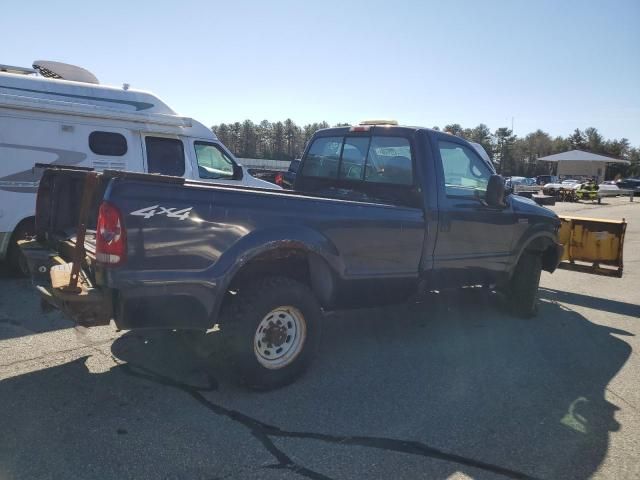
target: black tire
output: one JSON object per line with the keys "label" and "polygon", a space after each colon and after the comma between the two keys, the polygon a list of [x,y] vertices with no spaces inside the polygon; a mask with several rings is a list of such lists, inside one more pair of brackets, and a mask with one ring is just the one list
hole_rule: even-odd
{"label": "black tire", "polygon": [[11,237],[7,251],[7,262],[12,273],[19,277],[25,277],[29,276],[29,273],[27,261],[17,242],[20,240],[26,239],[34,235],[35,226],[33,221],[28,221],[28,220],[21,223],[14,231]]}
{"label": "black tire", "polygon": [[542,267],[540,254],[524,252],[521,257],[516,268],[510,284],[509,293],[509,299],[513,313],[524,318],[529,318],[534,317],[537,313],[538,290]]}
{"label": "black tire", "polygon": [[[230,369],[233,375],[233,380],[253,390],[271,390],[291,383],[307,369],[316,353],[320,342],[321,326],[321,309],[311,290],[305,285],[292,279],[284,277],[266,277],[241,287],[229,304],[222,311],[219,322],[221,347],[224,359],[224,368]],[[271,320],[280,321],[278,316],[295,319],[293,323],[305,327],[295,330],[304,334],[289,335],[289,331],[283,332],[284,325],[276,325],[271,321],[269,332],[279,337],[272,343],[267,342],[267,329],[263,329],[264,336],[260,337],[257,333],[262,324]],[[282,366],[268,368],[263,364],[271,359],[260,358],[257,352],[260,348],[273,353],[287,349],[291,353]],[[287,310],[294,317],[285,317]],[[273,349],[266,350],[266,344],[271,345]],[[254,345],[255,340],[261,347]]]}

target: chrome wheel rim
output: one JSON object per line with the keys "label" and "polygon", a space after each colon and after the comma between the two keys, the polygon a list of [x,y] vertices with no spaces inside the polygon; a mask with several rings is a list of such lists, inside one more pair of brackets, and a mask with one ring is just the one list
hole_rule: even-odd
{"label": "chrome wheel rim", "polygon": [[274,309],[264,316],[257,328],[254,337],[254,352],[259,363],[267,369],[280,369],[290,364],[302,351],[306,337],[306,322],[303,315],[298,308],[288,306],[282,306]]}

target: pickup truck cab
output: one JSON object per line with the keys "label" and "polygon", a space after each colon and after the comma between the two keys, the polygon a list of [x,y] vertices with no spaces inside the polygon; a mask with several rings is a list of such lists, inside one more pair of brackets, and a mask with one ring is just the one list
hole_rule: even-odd
{"label": "pickup truck cab", "polygon": [[541,270],[555,271],[563,252],[556,238],[560,222],[554,213],[525,198],[504,194],[504,183],[473,145],[458,137],[425,128],[375,124],[325,129],[315,133],[304,152],[292,192],[202,183],[181,178],[111,171],[99,173],[53,167],[45,171],[38,191],[35,239],[22,246],[35,282],[46,301],[60,308],[82,325],[116,324],[120,329],[159,328],[206,330],[218,324],[229,366],[246,385],[261,389],[279,387],[295,379],[307,367],[320,338],[322,311],[403,301],[428,290],[475,285],[493,285],[508,296],[517,315],[535,315],[537,291]]}

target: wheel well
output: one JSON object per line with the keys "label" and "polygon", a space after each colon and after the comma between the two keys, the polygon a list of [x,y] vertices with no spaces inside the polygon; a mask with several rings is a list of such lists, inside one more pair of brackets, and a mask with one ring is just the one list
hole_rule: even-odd
{"label": "wheel well", "polygon": [[7,259],[16,251],[15,242],[21,238],[19,237],[31,236],[35,234],[35,216],[30,216],[32,217],[27,217],[21,220],[15,227],[9,238],[9,242],[7,245],[7,249],[5,253]]}
{"label": "wheel well", "polygon": [[31,216],[23,219],[17,224],[13,231],[12,235],[12,239],[15,237],[16,233],[20,231],[21,229],[25,229],[26,233],[31,235],[35,234],[35,216]]}
{"label": "wheel well", "polygon": [[281,248],[267,251],[253,258],[236,273],[230,284],[229,290],[236,290],[242,288],[242,285],[256,280],[262,277],[275,275],[288,277],[310,286],[309,265],[307,252],[300,249],[289,249]]}
{"label": "wheel well", "polygon": [[31,216],[22,219],[15,227],[8,239],[8,243],[6,243],[6,249],[4,252],[0,251],[0,258],[8,263],[16,272],[24,274],[25,272],[20,270],[20,259],[21,255],[18,254],[20,251],[17,245],[17,241],[31,236],[35,234],[35,217]]}
{"label": "wheel well", "polygon": [[555,244],[549,237],[538,237],[525,247],[524,253],[533,253],[541,255],[542,265],[542,269],[549,272],[553,272],[557,266],[558,260],[558,252]]}
{"label": "wheel well", "polygon": [[223,308],[238,290],[249,282],[253,282],[263,277],[270,276],[284,276],[295,280],[308,286],[314,293],[322,306],[329,306],[333,297],[335,281],[331,268],[325,260],[316,254],[300,248],[277,248],[260,254],[253,258],[237,272],[231,281],[222,304]]}

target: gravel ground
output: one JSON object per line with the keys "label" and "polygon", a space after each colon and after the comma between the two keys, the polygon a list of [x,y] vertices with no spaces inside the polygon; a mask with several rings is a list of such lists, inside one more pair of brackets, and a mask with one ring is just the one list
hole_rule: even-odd
{"label": "gravel ground", "polygon": [[629,203],[628,199],[607,199],[604,205],[560,204],[553,208],[560,213],[628,220],[623,280],[563,271],[543,275],[539,317],[527,321],[510,316],[497,298],[473,291],[433,296],[425,303],[328,315],[320,355],[308,373],[296,383],[279,391],[257,394],[236,388],[225,379],[224,366],[215,360],[207,365],[171,333],[116,332],[114,327],[77,330],[57,312],[43,314],[29,281],[0,277],[0,479],[80,478],[253,479],[465,478],[620,479],[640,478],[640,228],[640,202]]}

